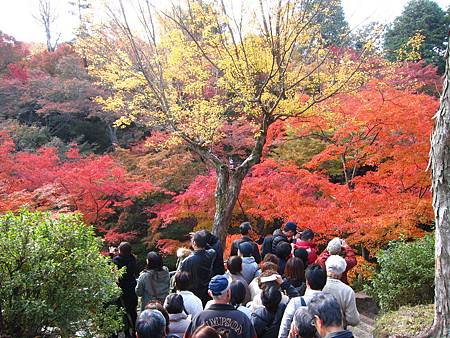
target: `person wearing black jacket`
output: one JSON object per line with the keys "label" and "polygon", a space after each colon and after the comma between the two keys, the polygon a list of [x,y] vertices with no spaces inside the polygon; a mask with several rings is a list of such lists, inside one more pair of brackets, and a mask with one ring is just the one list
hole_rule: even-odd
{"label": "person wearing black jacket", "polygon": [[[125,331],[126,337],[134,337],[135,325],[137,318],[137,309],[138,299],[135,292],[137,269],[136,259],[132,252],[131,245],[127,242],[121,242],[118,248],[118,255],[115,247],[110,248],[110,254],[112,258],[112,262],[116,265],[118,269],[125,267],[125,272],[119,279],[118,284],[122,291],[122,294],[119,301],[119,305],[125,307],[126,319]],[[130,335],[130,327],[134,334]]]}
{"label": "person wearing black jacket", "polygon": [[254,257],[255,261],[258,265],[261,261],[261,257],[258,246],[248,235],[252,228],[251,229],[251,224],[248,222],[243,222],[239,227],[241,235],[241,238],[238,239],[233,241],[231,246],[230,255],[231,256],[237,256],[238,252],[239,244],[243,242],[249,242],[251,243],[253,248],[252,251],[252,256]]}
{"label": "person wearing black jacket", "polygon": [[285,242],[290,244],[294,241],[297,230],[297,225],[293,222],[288,222],[284,225],[282,230],[278,229],[274,231],[272,236],[265,237],[262,245],[261,256],[264,258],[265,255],[269,253],[275,253],[275,249],[280,242]]}
{"label": "person wearing black jacket", "polygon": [[262,308],[257,308],[252,315],[251,321],[255,328],[258,338],[277,338],[281,322],[286,305],[287,304],[280,303],[282,298],[280,290],[275,287],[268,287],[263,290],[261,296],[261,300],[264,307]]}
{"label": "person wearing black jacket", "polygon": [[212,268],[215,257],[210,253],[215,251],[213,250],[206,250],[207,244],[207,237],[205,231],[198,231],[191,237],[191,242],[194,249],[193,253],[187,257],[181,262],[180,271],[189,272],[192,279],[191,290],[202,302],[204,307],[209,299],[208,293],[208,285],[212,275]]}
{"label": "person wearing black jacket", "polygon": [[211,249],[214,250],[215,254],[215,258],[212,267],[212,277],[216,275],[223,275],[225,272],[223,257],[223,255],[224,251],[221,243],[217,237],[208,231],[206,230],[200,230],[203,231],[206,237],[207,243],[207,249]]}

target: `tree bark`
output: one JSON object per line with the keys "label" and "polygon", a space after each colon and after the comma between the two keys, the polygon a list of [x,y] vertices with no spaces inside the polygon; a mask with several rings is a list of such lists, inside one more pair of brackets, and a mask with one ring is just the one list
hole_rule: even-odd
{"label": "tree bark", "polygon": [[[231,223],[233,210],[240,193],[243,181],[253,166],[261,162],[263,151],[267,136],[267,131],[273,120],[268,113],[262,117],[260,128],[260,132],[256,140],[251,153],[237,168],[231,168],[225,164],[217,165],[219,161],[212,161],[215,165],[217,177],[215,196],[215,213],[212,231],[213,234],[218,237],[224,248],[225,246],[227,231]],[[205,154],[198,153],[205,158]]]}
{"label": "tree bark", "polygon": [[450,110],[449,82],[450,80],[449,57],[449,51],[447,48],[446,57],[446,70],[443,89],[440,102],[440,107],[435,116],[435,124],[431,140],[430,163],[432,171],[432,182],[433,204],[436,222],[435,240],[435,318],[430,331],[425,335],[428,337],[450,337]]}
{"label": "tree bark", "polygon": [[219,238],[223,246],[225,245],[226,237],[228,228],[232,220],[232,214],[241,190],[243,179],[246,177],[240,172],[235,171],[226,166],[217,167],[216,169],[217,178],[215,194],[215,212],[212,233]]}

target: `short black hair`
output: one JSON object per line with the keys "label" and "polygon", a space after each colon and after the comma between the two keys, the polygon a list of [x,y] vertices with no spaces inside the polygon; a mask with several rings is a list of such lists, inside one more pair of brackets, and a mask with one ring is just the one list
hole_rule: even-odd
{"label": "short black hair", "polygon": [[242,258],[238,256],[232,256],[228,258],[227,263],[227,268],[231,275],[232,274],[234,275],[239,274],[242,270]]}
{"label": "short black hair", "polygon": [[244,222],[242,223],[241,223],[239,227],[240,231],[241,234],[244,235],[248,235],[249,232],[251,228],[251,226],[250,222]]}
{"label": "short black hair", "polygon": [[166,329],[166,321],[161,312],[153,310],[144,310],[140,315],[136,322],[135,329],[140,338],[161,338],[165,335]]}
{"label": "short black hair", "polygon": [[314,237],[314,232],[310,229],[305,229],[305,230],[301,232],[300,237],[301,240],[312,240]]}
{"label": "short black hair", "polygon": [[296,310],[294,315],[293,324],[297,331],[298,336],[305,338],[315,338],[317,332],[315,328],[312,323],[314,317],[311,315],[306,307],[301,307]]}
{"label": "short black hair", "polygon": [[181,271],[177,271],[175,275],[175,288],[180,291],[190,290],[190,289],[192,285],[191,279],[191,275],[189,272]]}
{"label": "short black hair", "polygon": [[132,249],[132,248],[129,242],[121,242],[118,247],[119,251],[120,254],[129,255],[131,255]]}
{"label": "short black hair", "polygon": [[164,305],[165,308],[169,314],[175,314],[182,313],[184,310],[184,304],[183,297],[179,294],[174,293],[176,294],[169,294],[166,298]]}
{"label": "short black hair", "polygon": [[157,270],[161,270],[163,267],[163,260],[161,256],[156,252],[154,251],[152,251],[147,254],[147,269],[151,270],[152,269]]}
{"label": "short black hair", "polygon": [[308,253],[306,249],[304,248],[298,248],[294,249],[294,256],[300,258],[303,262],[305,269],[308,265]]}
{"label": "short black hair", "polygon": [[207,247],[207,235],[206,231],[200,230],[201,231],[197,231],[193,236],[193,240],[197,246],[198,247],[202,249]]}
{"label": "short black hair", "polygon": [[279,289],[280,288],[278,288],[274,286],[270,286],[263,289],[261,293],[261,301],[264,306],[267,310],[268,311],[274,313],[278,310],[279,305],[282,299],[282,295]]}
{"label": "short black hair", "polygon": [[291,253],[292,249],[291,245],[288,243],[284,241],[282,241],[277,244],[275,249],[275,253],[279,258],[283,259],[287,259]]}
{"label": "short black hair", "polygon": [[241,281],[237,280],[232,282],[230,286],[231,292],[231,296],[230,303],[235,306],[242,304],[245,298],[246,294],[246,287]]}
{"label": "short black hair", "polygon": [[321,291],[324,287],[326,283],[327,279],[327,275],[325,270],[321,268],[321,266],[317,264],[313,264],[307,267],[305,274],[306,280],[308,282],[309,286],[312,290]]}
{"label": "short black hair", "polygon": [[253,246],[251,242],[244,241],[239,243],[238,247],[240,254],[244,257],[248,257],[252,256],[253,250]]}
{"label": "short black hair", "polygon": [[320,293],[313,297],[308,306],[308,310],[312,316],[317,316],[322,320],[324,327],[337,326],[342,326],[343,322],[343,317],[340,305],[334,296],[328,293]]}

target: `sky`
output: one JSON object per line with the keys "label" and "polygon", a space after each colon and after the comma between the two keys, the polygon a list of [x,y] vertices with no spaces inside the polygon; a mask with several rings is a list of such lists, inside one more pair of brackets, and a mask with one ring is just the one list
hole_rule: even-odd
{"label": "sky", "polygon": [[[0,30],[10,35],[14,36],[17,40],[29,42],[45,42],[45,36],[43,30],[32,15],[37,12],[37,4],[38,0],[0,0]],[[400,15],[404,6],[409,0],[342,0],[346,18],[351,28],[370,22],[375,21],[382,23],[390,23],[396,16]],[[69,9],[67,5],[68,0],[53,0],[57,7],[56,9],[59,14],[58,20],[55,22],[56,28],[61,34],[60,41],[66,41],[71,39],[73,29],[76,23],[75,19],[69,14]],[[435,0],[443,9],[447,9],[450,5],[450,0]],[[169,0],[159,0],[159,2],[165,2]],[[103,0],[92,0],[98,2]]]}

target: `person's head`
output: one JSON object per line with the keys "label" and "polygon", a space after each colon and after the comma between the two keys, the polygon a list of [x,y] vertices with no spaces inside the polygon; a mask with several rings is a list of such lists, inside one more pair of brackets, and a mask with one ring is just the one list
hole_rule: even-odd
{"label": "person's head", "polygon": [[249,242],[242,242],[238,244],[239,254],[243,257],[248,257],[252,256],[253,250],[253,245]]}
{"label": "person's head", "polygon": [[207,245],[211,245],[215,244],[218,240],[218,238],[209,231],[205,229],[199,231],[205,236]]}
{"label": "person's head", "polygon": [[297,231],[297,227],[296,223],[290,221],[286,223],[283,228],[283,233],[284,233],[286,237],[291,238],[295,236]]}
{"label": "person's head", "polygon": [[192,285],[191,278],[191,276],[189,272],[179,271],[175,273],[175,288],[179,291],[185,291],[190,289]]}
{"label": "person's head", "polygon": [[287,260],[291,254],[292,248],[290,244],[286,242],[282,241],[276,245],[275,252],[275,254],[281,259]]}
{"label": "person's head", "polygon": [[277,265],[278,267],[279,263],[279,259],[276,255],[272,253],[269,253],[264,256],[263,263],[267,262],[271,262]]}
{"label": "person's head", "polygon": [[158,302],[150,302],[145,306],[145,310],[156,310],[160,312],[163,316],[165,320],[166,326],[166,332],[169,332],[169,326],[170,322],[169,315],[167,311],[164,307],[163,305]]}
{"label": "person's head", "polygon": [[231,296],[230,286],[231,284],[231,280],[228,276],[224,275],[215,275],[210,281],[208,287],[208,293],[215,303],[227,304],[230,300]]}
{"label": "person's head", "polygon": [[268,287],[264,288],[261,294],[261,301],[263,306],[270,312],[275,313],[277,310],[282,298],[282,295],[278,287],[273,286]]}
{"label": "person's head", "polygon": [[192,252],[191,250],[187,248],[181,247],[182,248],[178,248],[176,252],[177,258],[182,259],[183,259],[189,256]]}
{"label": "person's head", "polygon": [[176,294],[169,294],[166,298],[164,303],[164,307],[170,315],[171,314],[175,314],[182,313],[184,310],[184,303],[183,298],[181,295],[174,293]]}
{"label": "person's head", "polygon": [[207,234],[202,230],[195,232],[192,236],[191,242],[194,249],[197,250],[201,249],[205,249],[207,245]]}
{"label": "person's head", "polygon": [[161,256],[156,252],[152,251],[147,254],[146,262],[147,264],[147,269],[152,270],[150,269],[157,270],[161,270],[163,267],[163,260]]}
{"label": "person's head", "polygon": [[227,261],[227,268],[229,272],[229,273],[234,275],[239,274],[242,270],[242,258],[238,256],[230,256]]}
{"label": "person's head", "polygon": [[162,338],[166,336],[166,320],[163,315],[160,311],[148,309],[141,312],[136,322],[136,333],[138,338]]}
{"label": "person's head", "polygon": [[118,247],[119,253],[121,255],[126,256],[130,256],[132,252],[132,249],[130,243],[126,242],[121,242]]}
{"label": "person's head", "polygon": [[327,280],[327,276],[325,270],[321,268],[321,266],[317,264],[312,264],[307,268],[305,273],[306,281],[308,287],[313,290],[320,291],[324,288],[325,285]]}
{"label": "person's head", "polygon": [[239,228],[241,235],[248,235],[252,228],[250,222],[244,222],[240,224]]}
{"label": "person's head", "polygon": [[278,286],[277,282],[275,281],[269,281],[263,282],[264,279],[265,281],[265,277],[270,277],[278,274],[278,272],[274,270],[267,270],[263,272],[257,277],[257,279],[258,285],[261,290],[271,286]]}
{"label": "person's head", "polygon": [[331,240],[330,241],[327,246],[327,251],[332,255],[339,255],[341,251],[342,245],[342,241],[340,238],[336,237]]}
{"label": "person's head", "polygon": [[301,307],[297,309],[294,315],[293,322],[291,327],[291,331],[295,337],[302,338],[315,338],[317,332],[313,324],[313,316],[311,315],[306,307]]}
{"label": "person's head", "polygon": [[266,262],[263,262],[261,265],[261,272],[267,271],[268,270],[277,271],[278,269],[278,265],[272,262],[268,262],[270,261]]}
{"label": "person's head", "polygon": [[294,250],[294,256],[299,258],[301,259],[303,263],[305,268],[307,267],[308,263],[308,253],[306,249],[304,248],[298,248]]}
{"label": "person's head", "polygon": [[305,281],[305,274],[304,267],[303,263],[301,259],[296,257],[292,257],[288,259],[288,260],[285,267],[284,276],[290,280],[297,281]]}
{"label": "person's head", "polygon": [[330,294],[326,293],[320,293],[312,298],[308,306],[308,310],[313,317],[313,321],[318,332],[324,338],[328,333],[337,331],[342,330],[343,317],[340,305],[334,296]]}
{"label": "person's head", "polygon": [[195,330],[191,337],[194,338],[221,338],[221,337],[217,331],[213,328],[209,326],[205,325],[202,325]]}
{"label": "person's head", "polygon": [[310,229],[305,229],[305,230],[301,232],[300,237],[301,240],[304,241],[309,242],[313,240],[314,238],[314,232]]}
{"label": "person's head", "polygon": [[339,279],[344,272],[345,272],[347,265],[345,259],[338,255],[332,255],[327,258],[327,259],[325,263],[327,274],[329,277]]}
{"label": "person's head", "polygon": [[238,281],[233,281],[230,286],[231,294],[231,296],[230,303],[235,306],[238,306],[243,303],[244,300],[246,295],[246,288],[244,284],[240,281],[236,280]]}

